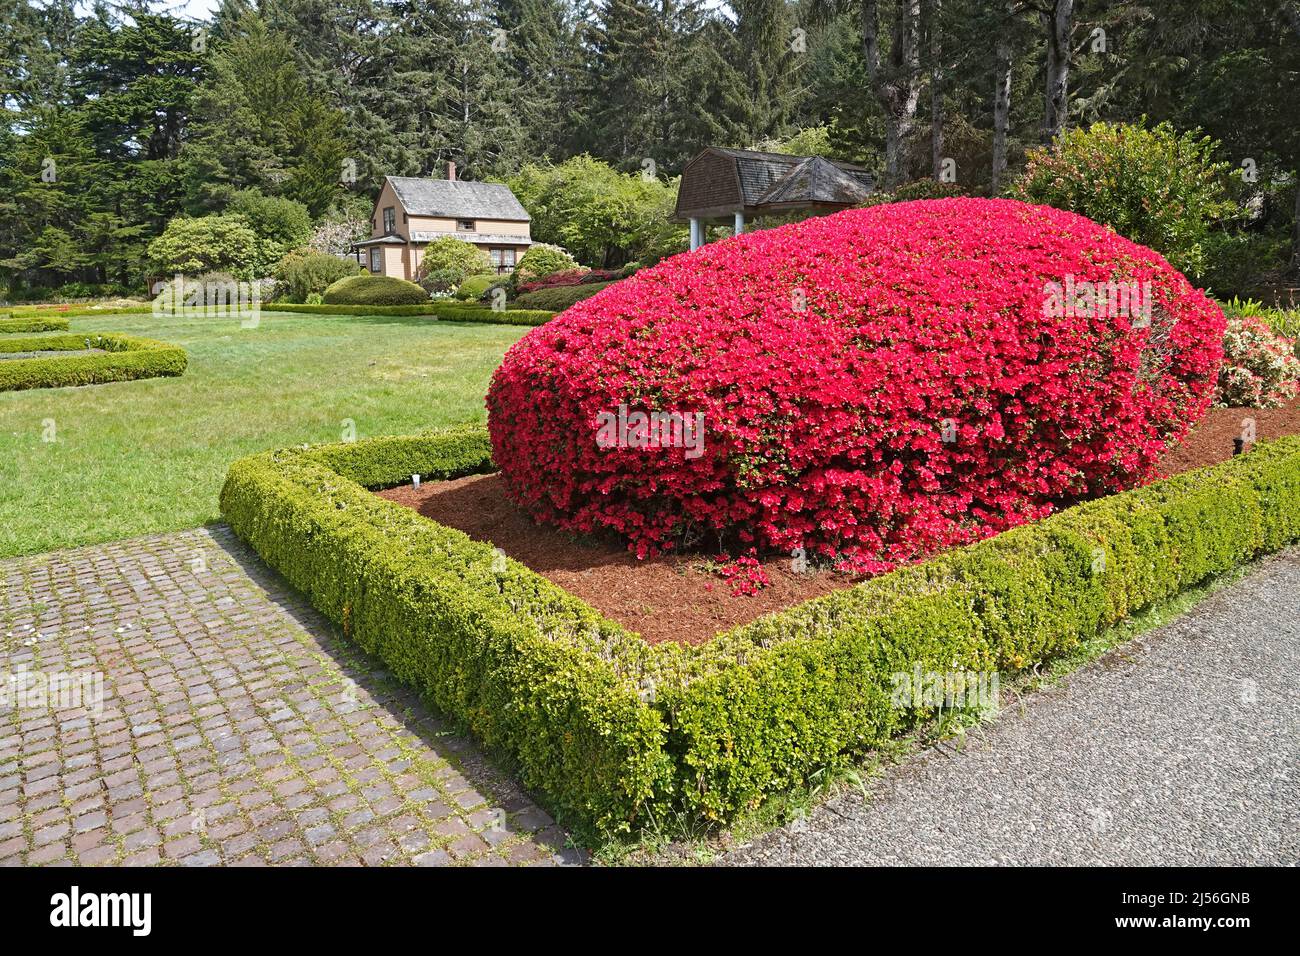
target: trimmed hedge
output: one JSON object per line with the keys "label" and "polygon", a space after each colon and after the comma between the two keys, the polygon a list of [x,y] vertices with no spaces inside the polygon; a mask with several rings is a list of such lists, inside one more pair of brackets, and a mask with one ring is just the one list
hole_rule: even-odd
{"label": "trimmed hedge", "polygon": [[323,302],[331,304],[393,306],[422,304],[428,295],[419,285],[396,277],[362,274],[342,278],[330,284],[323,293]]}
{"label": "trimmed hedge", "polygon": [[515,309],[495,310],[488,308],[465,306],[460,308],[452,307],[445,307],[438,310],[438,318],[445,321],[474,322],[530,326],[541,325],[553,318],[555,313],[550,311],[535,309]]}
{"label": "trimmed hedge", "polygon": [[350,637],[495,750],[512,758],[525,785],[538,791],[560,813],[610,834],[630,831],[673,812],[722,821],[880,744],[924,714],[891,706],[892,675],[913,671],[1018,671],[1059,655],[1135,611],[1300,538],[1300,436],[1260,445],[1244,457],[1097,501],[769,616],[695,646],[648,644],[512,559],[493,567],[494,549],[365,490],[404,483],[413,472],[432,480],[492,470],[485,430],[468,426],[425,435],[269,452],[234,463],[221,494],[222,512],[235,530]]}
{"label": "trimmed hedge", "polygon": [[69,329],[69,319],[61,316],[37,317],[26,318],[22,317],[16,318],[0,316],[0,333],[62,331]]}
{"label": "trimmed hedge", "polygon": [[187,365],[187,356],[183,348],[154,340],[116,334],[96,334],[88,333],[0,339],[0,353],[39,351],[73,351],[88,348],[102,348],[105,352],[86,355],[50,356],[21,359],[0,359],[0,391],[96,384],[154,377],[182,375]]}
{"label": "trimmed hedge", "polygon": [[540,289],[520,295],[515,301],[519,307],[542,309],[558,312],[565,310],[578,302],[589,298],[613,283],[609,282],[586,283],[572,286],[562,286]]}
{"label": "trimmed hedge", "polygon": [[15,308],[10,311],[10,318],[37,318],[48,317],[52,314],[71,316],[94,316],[151,314],[153,310],[152,304],[133,306],[102,308],[89,304],[75,305]]}
{"label": "trimmed hedge", "polygon": [[555,313],[539,310],[509,309],[497,312],[483,304],[459,302],[444,299],[431,301],[428,305],[412,306],[366,306],[275,304],[266,306],[263,311],[366,316],[430,316],[450,321],[467,321],[519,325],[539,325],[553,317]]}

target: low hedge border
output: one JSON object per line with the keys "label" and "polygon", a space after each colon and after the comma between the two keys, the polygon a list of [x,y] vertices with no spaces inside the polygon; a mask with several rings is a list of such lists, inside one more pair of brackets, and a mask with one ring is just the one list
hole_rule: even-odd
{"label": "low hedge border", "polygon": [[10,312],[11,318],[36,318],[47,317],[53,314],[68,316],[128,315],[151,314],[153,310],[151,305],[103,308],[96,307],[92,305],[55,305],[40,307],[14,307]]}
{"label": "low hedge border", "polygon": [[55,331],[63,331],[69,329],[69,319],[64,317],[30,317],[7,318],[0,315],[0,333],[11,333]]}
{"label": "low hedge border", "polygon": [[429,316],[448,321],[467,321],[519,325],[539,325],[553,317],[555,313],[536,310],[492,310],[489,306],[446,300],[435,300],[426,305],[392,306],[353,306],[318,304],[270,304],[263,306],[263,311],[318,314],[372,316]]}
{"label": "low hedge border", "polygon": [[928,713],[891,706],[892,675],[913,671],[1019,671],[1063,653],[1135,611],[1300,538],[1300,436],[1260,445],[1247,456],[1063,511],[1052,517],[772,615],[693,647],[646,644],[589,606],[487,546],[366,490],[394,486],[416,473],[433,480],[492,470],[486,431],[468,426],[419,436],[283,450],[247,457],[231,466],[220,504],[233,529],[349,636],[494,750],[512,759],[523,781],[569,821],[587,823],[604,836],[625,833],[674,813],[721,822],[882,743]]}
{"label": "low hedge border", "polygon": [[153,377],[182,375],[187,365],[187,355],[181,347],[158,341],[117,334],[65,334],[33,337],[0,339],[0,353],[39,351],[72,351],[88,348],[103,348],[106,352],[87,355],[49,356],[20,359],[0,359],[0,391],[96,384]]}

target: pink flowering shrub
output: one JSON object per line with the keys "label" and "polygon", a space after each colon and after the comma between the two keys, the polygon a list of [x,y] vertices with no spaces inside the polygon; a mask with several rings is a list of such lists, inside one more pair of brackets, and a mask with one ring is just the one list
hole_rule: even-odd
{"label": "pink flowering shrub", "polygon": [[[1129,488],[1150,478],[1160,454],[1207,411],[1222,357],[1224,314],[1159,255],[1073,213],[1006,200],[950,198],[857,209],[722,241],[666,260],[579,303],[515,343],[494,375],[487,399],[492,449],[510,496],[538,519],[578,532],[614,530],[641,555],[717,542],[826,557],[872,573],[1043,516],[1063,503]],[[703,437],[686,428],[700,414]]]}
{"label": "pink flowering shrub", "polygon": [[1275,333],[1262,319],[1246,316],[1235,316],[1229,319],[1224,339],[1224,360],[1218,379],[1217,405],[1224,407],[1276,408],[1295,398],[1300,391],[1300,359],[1296,358],[1294,341]]}

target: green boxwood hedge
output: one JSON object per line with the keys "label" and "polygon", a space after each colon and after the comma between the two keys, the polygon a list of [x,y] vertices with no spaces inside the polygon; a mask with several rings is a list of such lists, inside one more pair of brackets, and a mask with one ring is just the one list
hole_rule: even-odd
{"label": "green boxwood hedge", "polygon": [[67,330],[69,326],[69,319],[61,316],[33,317],[20,317],[16,318],[0,316],[0,333],[59,331]]}
{"label": "green boxwood hedge", "polygon": [[438,318],[445,321],[476,322],[529,326],[541,325],[553,318],[555,313],[547,310],[529,309],[509,309],[499,310],[466,304],[459,308],[453,307],[441,307],[437,313]]}
{"label": "green boxwood hedge", "polygon": [[541,289],[522,294],[514,301],[519,308],[543,309],[558,312],[565,310],[578,302],[589,298],[619,279],[608,282],[587,283],[570,286],[559,286]]}
{"label": "green boxwood hedge", "polygon": [[14,307],[10,312],[10,318],[42,318],[54,315],[67,316],[97,316],[151,314],[153,310],[152,304],[112,307],[98,307],[93,304],[75,305],[77,304],[36,307]]}
{"label": "green boxwood hedge", "polygon": [[413,306],[348,306],[327,304],[315,305],[289,304],[273,304],[265,307],[265,311],[277,312],[370,316],[430,316],[450,321],[467,321],[519,325],[539,325],[553,317],[554,313],[548,311],[513,309],[496,311],[483,304],[444,300],[431,300],[427,305]]}
{"label": "green boxwood hedge", "polygon": [[187,365],[187,356],[183,348],[158,341],[117,334],[86,333],[0,339],[0,353],[14,353],[48,351],[72,351],[93,348],[106,350],[96,354],[0,359],[0,391],[96,384],[153,377],[182,375]]}
{"label": "green boxwood hedge", "polygon": [[414,472],[432,480],[492,470],[485,430],[468,426],[424,435],[277,451],[246,458],[232,466],[220,499],[231,527],[349,636],[493,749],[513,760],[522,779],[570,822],[583,821],[606,835],[627,832],[677,812],[698,819],[725,821],[825,769],[877,747],[924,714],[891,705],[893,675],[913,671],[1018,671],[1063,653],[1134,611],[1300,538],[1300,437],[1281,439],[1226,463],[1066,510],[1055,516],[760,619],[697,646],[649,645],[514,560],[496,561],[494,549],[367,491],[408,481]]}

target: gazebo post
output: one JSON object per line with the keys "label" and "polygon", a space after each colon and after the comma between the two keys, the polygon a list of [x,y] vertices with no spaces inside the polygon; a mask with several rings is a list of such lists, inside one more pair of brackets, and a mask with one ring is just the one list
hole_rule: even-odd
{"label": "gazebo post", "polygon": [[696,251],[703,243],[703,231],[700,218],[691,217],[689,221],[690,225],[690,251]]}
{"label": "gazebo post", "polygon": [[740,235],[744,232],[746,223],[743,210],[737,210],[734,215],[734,227],[733,231],[734,235]]}

